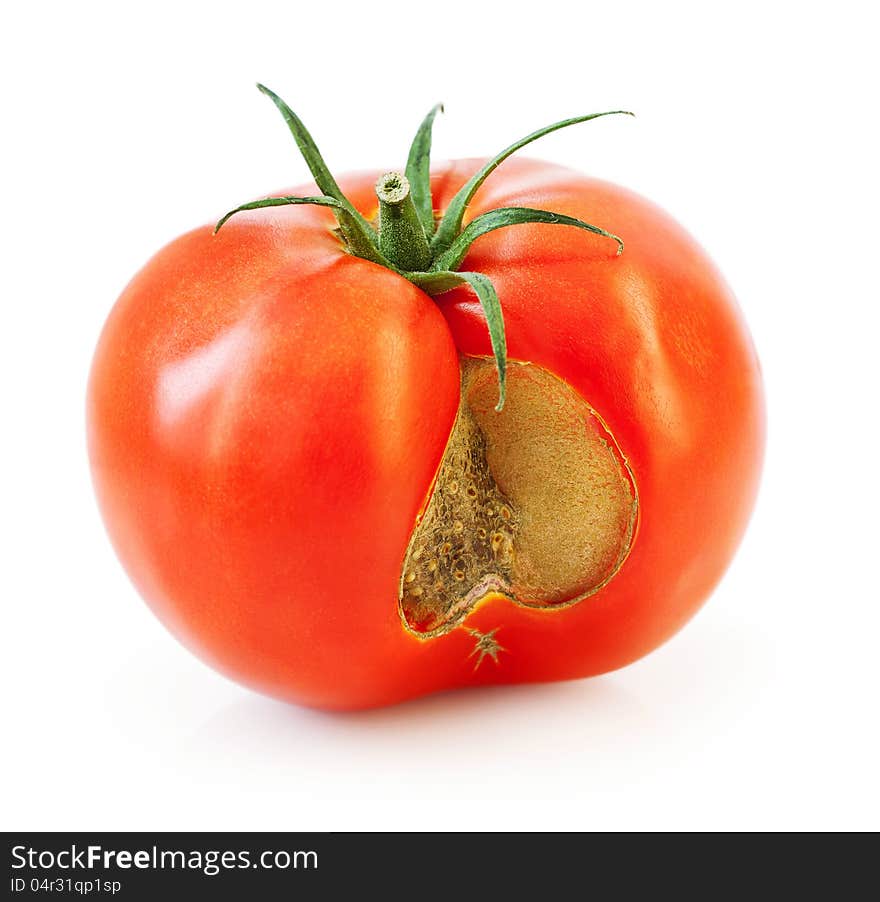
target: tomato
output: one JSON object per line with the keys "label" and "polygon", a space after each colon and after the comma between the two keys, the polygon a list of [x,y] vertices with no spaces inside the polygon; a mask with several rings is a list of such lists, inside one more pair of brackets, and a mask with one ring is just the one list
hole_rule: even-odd
{"label": "tomato", "polygon": [[[757,488],[765,434],[759,362],[732,293],[698,244],[662,210],[627,190],[542,161],[509,159],[476,192],[463,222],[498,208],[537,207],[595,222],[626,242],[620,256],[606,235],[528,221],[480,236],[468,250],[460,269],[487,275],[500,299],[506,329],[507,401],[497,412],[496,346],[472,284],[446,288],[432,297],[399,271],[349,253],[340,239],[332,206],[275,206],[238,213],[215,235],[206,225],[161,250],[130,282],[109,316],[94,357],[88,392],[88,437],[94,484],[111,541],[139,591],[171,632],[220,671],[258,691],[303,704],[336,710],[380,706],[449,687],[586,677],[619,668],[661,645],[693,615],[725,571],[746,526]],[[463,160],[434,167],[430,181],[433,207],[442,213],[485,160]],[[376,173],[340,179],[341,192],[369,223],[377,217]]]}

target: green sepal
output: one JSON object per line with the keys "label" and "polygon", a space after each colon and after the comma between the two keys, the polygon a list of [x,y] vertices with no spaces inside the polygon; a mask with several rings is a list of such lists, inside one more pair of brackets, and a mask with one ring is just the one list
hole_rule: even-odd
{"label": "green sepal", "polygon": [[[282,115],[293,137],[319,188],[325,196],[333,197],[350,216],[345,223],[340,219],[340,227],[355,253],[361,255],[356,248],[361,246],[367,241],[378,247],[378,240],[376,234],[369,222],[359,213],[344,195],[321,155],[312,137],[299,118],[279,96],[262,84],[257,84],[258,89],[271,99]],[[350,228],[355,228],[360,234],[350,235]]]}
{"label": "green sepal", "polygon": [[465,211],[476,192],[490,174],[506,159],[521,148],[550,133],[569,126],[605,116],[618,114],[635,115],[631,112],[619,110],[592,114],[563,120],[538,130],[511,145],[487,162],[457,193],[451,201],[438,227],[432,243],[432,249],[435,259],[449,248],[460,231]]}
{"label": "green sepal", "polygon": [[350,249],[355,255],[396,271],[396,267],[382,255],[380,251],[370,242],[363,242],[357,246],[353,243],[349,233],[343,225],[344,222],[355,236],[360,232],[346,205],[335,198],[327,196],[302,197],[298,196],[282,196],[263,199],[244,204],[226,213],[217,223],[214,229],[214,235],[235,214],[245,211],[287,205],[315,205],[333,208]]}
{"label": "green sepal", "polygon": [[226,213],[217,223],[214,229],[214,235],[234,215],[240,212],[277,206],[306,204],[332,207],[343,210],[343,205],[334,198],[325,196],[304,197],[292,196],[283,196],[281,197],[273,197],[247,203],[240,206]]}
{"label": "green sepal", "polygon": [[574,227],[614,240],[618,243],[617,254],[623,253],[624,243],[621,238],[603,229],[573,217],[548,211],[529,208],[510,207],[494,209],[475,218],[453,241],[450,247],[434,261],[433,268],[440,270],[454,270],[461,264],[471,245],[476,239],[492,231],[512,225],[531,223],[558,224]]}
{"label": "green sepal", "polygon": [[434,120],[438,112],[443,112],[443,104],[436,104],[427,115],[421,124],[413,140],[406,165],[405,174],[410,184],[411,195],[426,235],[429,240],[433,237],[435,228],[432,196],[430,186],[430,158],[432,142],[432,131]]}
{"label": "green sepal", "polygon": [[468,284],[478,297],[486,319],[499,381],[499,399],[495,409],[498,413],[503,409],[506,398],[506,384],[507,350],[503,315],[497,293],[490,279],[482,273],[472,272],[435,271],[428,273],[407,273],[405,277],[432,296],[446,292],[462,284]]}

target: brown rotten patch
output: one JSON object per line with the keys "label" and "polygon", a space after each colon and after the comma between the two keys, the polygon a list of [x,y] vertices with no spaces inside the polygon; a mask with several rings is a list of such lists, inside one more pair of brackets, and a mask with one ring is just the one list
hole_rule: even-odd
{"label": "brown rotten patch", "polygon": [[408,628],[426,638],[444,633],[461,623],[474,606],[489,595],[500,594],[521,605],[550,608],[574,603],[598,591],[615,575],[628,554],[633,539],[638,507],[636,487],[625,459],[604,423],[581,396],[551,372],[530,364],[510,362],[507,374],[507,404],[497,413],[497,376],[492,360],[463,357],[461,399],[458,414],[429,499],[409,542],[401,575],[399,599],[400,615]]}

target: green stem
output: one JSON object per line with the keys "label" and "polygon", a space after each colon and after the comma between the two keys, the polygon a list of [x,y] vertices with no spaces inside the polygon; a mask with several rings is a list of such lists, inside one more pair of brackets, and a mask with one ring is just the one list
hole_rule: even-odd
{"label": "green stem", "polygon": [[427,270],[431,262],[431,253],[427,238],[411,194],[409,181],[402,173],[390,172],[380,177],[375,186],[376,194],[379,200],[379,249],[384,256],[401,270],[418,272]]}

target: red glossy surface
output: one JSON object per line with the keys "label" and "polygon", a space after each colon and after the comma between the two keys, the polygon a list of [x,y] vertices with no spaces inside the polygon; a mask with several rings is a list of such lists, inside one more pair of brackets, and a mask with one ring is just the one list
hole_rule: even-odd
{"label": "red glossy surface", "polygon": [[[462,629],[425,641],[405,631],[397,611],[397,584],[406,544],[448,438],[458,399],[458,353],[491,353],[479,305],[465,288],[434,301],[391,272],[342,253],[323,208],[274,208],[234,217],[215,238],[207,226],[179,238],[153,258],[125,290],[107,322],[95,356],[88,397],[89,444],[96,490],[112,541],[135,584],[159,616],[181,639],[226,674],[267,693],[318,707],[350,708],[385,704],[450,686],[583,677],[625,665],[665,641],[696,611],[726,568],[745,527],[757,489],[764,435],[760,371],[748,334],[731,293],[700,247],[661,210],[627,191],[547,164],[511,159],[493,175],[475,198],[469,217],[496,206],[527,205],[577,216],[623,236],[627,250],[617,258],[613,242],[569,228],[545,225],[514,226],[479,239],[462,267],[490,275],[504,306],[510,357],[545,366],[575,387],[603,417],[631,465],[640,495],[640,525],[630,556],[607,588],[581,603],[558,611],[523,609],[497,597],[481,604],[465,624],[497,635],[506,652],[474,670],[473,637]],[[441,209],[478,163],[463,160],[436,170],[434,197]],[[374,173],[339,180],[343,189],[367,217],[375,212]]]}

